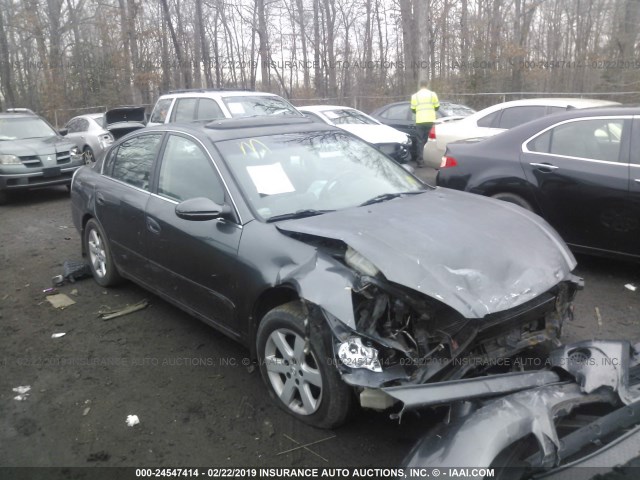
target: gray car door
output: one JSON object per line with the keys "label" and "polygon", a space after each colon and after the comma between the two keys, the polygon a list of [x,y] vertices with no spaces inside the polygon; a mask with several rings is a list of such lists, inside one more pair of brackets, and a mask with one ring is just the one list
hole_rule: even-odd
{"label": "gray car door", "polygon": [[237,252],[243,227],[230,218],[201,221],[180,219],[175,213],[176,205],[191,198],[206,197],[221,205],[228,201],[228,194],[211,158],[202,144],[193,137],[169,133],[159,169],[156,194],[149,199],[146,210],[146,224],[152,284],[170,298],[200,317],[223,328],[231,323],[235,308],[234,300],[240,287],[236,282],[237,262]]}
{"label": "gray car door", "polygon": [[154,162],[161,146],[163,135],[159,133],[141,135],[131,138],[109,153],[105,163],[103,180],[96,192],[96,215],[108,238],[114,259],[120,270],[143,281],[146,275],[146,233],[145,210],[148,202]]}

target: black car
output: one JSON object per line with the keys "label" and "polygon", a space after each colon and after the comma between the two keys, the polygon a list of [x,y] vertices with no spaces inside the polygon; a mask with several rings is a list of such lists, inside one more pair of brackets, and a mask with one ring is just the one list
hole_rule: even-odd
{"label": "black car", "polygon": [[[416,158],[417,152],[417,141],[415,125],[415,113],[411,111],[410,105],[410,101],[402,101],[385,105],[373,111],[370,115],[380,122],[404,132],[410,136],[412,141],[412,158]],[[476,111],[467,106],[444,101],[440,101],[440,107],[436,112],[436,119],[441,122],[443,121],[459,119],[472,114]]]}
{"label": "black car", "polygon": [[640,259],[640,107],[605,107],[574,110],[545,117],[484,140],[450,143],[443,159],[437,182],[440,186],[484,195],[515,203],[544,217],[573,249],[588,253]]}
{"label": "black car", "polygon": [[113,285],[123,277],[132,280],[251,348],[270,393],[280,407],[311,425],[333,427],[345,421],[356,392],[362,406],[383,409],[393,405],[396,386],[411,386],[414,395],[430,383],[483,375],[495,368],[499,359],[526,352],[530,346],[558,341],[563,321],[571,315],[570,303],[580,282],[571,272],[577,263],[558,235],[538,216],[468,194],[429,187],[371,145],[335,127],[289,116],[214,121],[206,125],[171,124],[137,131],[113,144],[99,161],[78,171],[72,185],[72,215],[96,281],[103,286]]}
{"label": "black car", "polygon": [[84,164],[84,158],[81,151],[71,142],[65,139],[45,120],[28,109],[13,109],[9,111],[0,113],[0,204],[7,202],[9,192],[53,185],[69,185],[74,172]]}

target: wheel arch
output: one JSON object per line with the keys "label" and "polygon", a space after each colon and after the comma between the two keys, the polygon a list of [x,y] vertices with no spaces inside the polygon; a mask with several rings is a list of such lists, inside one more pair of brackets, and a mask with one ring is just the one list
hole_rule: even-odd
{"label": "wheel arch", "polygon": [[538,203],[535,195],[527,181],[521,178],[515,177],[494,177],[482,179],[480,183],[469,186],[469,192],[483,195],[489,197],[502,193],[509,193],[520,197],[531,205],[535,214],[540,214],[541,210]]}
{"label": "wheel arch", "polygon": [[258,297],[254,303],[250,313],[249,322],[249,345],[252,358],[257,358],[256,341],[257,332],[261,321],[268,312],[277,307],[295,301],[301,301],[301,297],[293,285],[287,284],[281,284],[269,288],[263,291]]}

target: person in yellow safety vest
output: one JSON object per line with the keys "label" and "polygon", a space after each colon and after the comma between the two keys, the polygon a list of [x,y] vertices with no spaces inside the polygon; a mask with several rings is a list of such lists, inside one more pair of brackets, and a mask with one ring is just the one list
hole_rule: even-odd
{"label": "person in yellow safety vest", "polygon": [[427,81],[421,81],[419,91],[412,95],[411,100],[411,109],[416,115],[415,121],[416,125],[417,149],[417,154],[416,163],[418,167],[424,166],[423,157],[423,149],[428,140],[429,133],[436,119],[436,112],[439,108],[439,101],[435,92],[428,89],[429,85]]}

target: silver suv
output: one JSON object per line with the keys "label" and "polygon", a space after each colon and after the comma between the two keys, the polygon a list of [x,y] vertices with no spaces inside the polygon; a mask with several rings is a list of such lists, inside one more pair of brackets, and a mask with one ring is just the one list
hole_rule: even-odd
{"label": "silver suv", "polygon": [[74,172],[85,163],[83,156],[75,144],[65,139],[44,119],[27,109],[14,109],[0,113],[0,203],[6,203],[8,191],[51,185],[70,185]]}
{"label": "silver suv", "polygon": [[195,90],[176,90],[160,96],[156,103],[149,119],[148,126],[177,122],[189,122],[199,120],[214,120],[226,118],[277,115],[284,115],[303,116],[296,108],[280,96],[271,93],[239,90],[209,89],[197,89]]}

